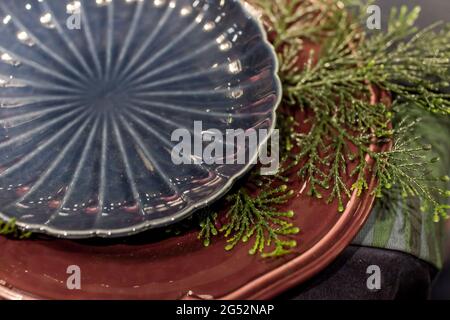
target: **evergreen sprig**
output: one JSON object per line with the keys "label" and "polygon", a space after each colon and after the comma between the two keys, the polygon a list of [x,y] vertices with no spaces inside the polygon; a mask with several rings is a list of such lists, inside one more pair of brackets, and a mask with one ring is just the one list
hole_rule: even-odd
{"label": "evergreen sprig", "polygon": [[[340,211],[344,209],[342,195],[350,193],[343,182],[345,176],[358,177],[352,188],[360,194],[367,188],[366,174],[367,166],[365,158],[369,153],[377,162],[376,174],[381,186],[398,184],[412,196],[426,197],[440,216],[447,217],[445,211],[448,207],[432,200],[431,194],[417,191],[425,190],[420,177],[403,172],[398,157],[404,160],[409,156],[411,166],[416,165],[410,149],[399,149],[400,145],[389,126],[393,113],[385,104],[372,102],[373,87],[390,92],[394,97],[394,104],[402,100],[402,106],[417,107],[434,114],[450,115],[450,95],[444,92],[449,87],[450,61],[450,25],[436,31],[437,25],[418,31],[414,25],[420,13],[419,7],[409,10],[405,7],[391,12],[387,30],[370,35],[362,24],[367,18],[365,8],[372,3],[352,2],[353,6],[344,10],[340,9],[341,1],[296,1],[294,6],[289,0],[277,0],[269,7],[266,0],[261,7],[276,35],[274,41],[278,46],[282,63],[281,75],[285,91],[285,104],[297,108],[308,108],[314,112],[313,127],[307,134],[291,134],[292,141],[299,151],[293,154],[296,163],[305,162],[298,172],[300,179],[309,182],[309,194],[322,199],[322,190],[332,188],[331,196],[326,200],[330,202],[338,198]],[[292,29],[302,29],[302,23],[311,24],[310,20],[292,24],[289,18],[303,11],[303,5],[310,9],[313,2],[318,9],[325,3],[335,10],[327,9],[328,15],[315,15],[321,17],[314,36],[302,34],[300,39],[282,36],[289,29],[288,34],[296,34]],[[320,52],[311,51],[308,60],[299,66],[298,55],[299,43],[313,42],[322,38]],[[375,141],[394,144],[394,151],[379,154],[371,151],[370,146]],[[349,161],[357,161],[356,169],[348,173],[345,164]],[[352,152],[346,147],[350,143],[357,147],[357,152]]]}
{"label": "evergreen sprig", "polygon": [[12,221],[6,222],[0,221],[0,235],[13,237],[14,238],[22,239],[26,239],[30,237],[31,236],[31,232],[23,231],[16,227],[15,220],[10,220]]}
{"label": "evergreen sprig", "polygon": [[201,230],[198,235],[198,239],[202,240],[205,247],[208,247],[211,243],[211,241],[213,237],[218,235],[219,232],[217,226],[216,228],[217,218],[218,216],[216,212],[211,212],[209,208],[204,210],[204,217],[201,219],[199,224],[201,228]]}
{"label": "evergreen sprig", "polygon": [[[365,5],[361,5],[355,10],[336,10],[335,17],[331,18],[333,29],[322,42],[320,52],[311,52],[311,59],[298,67],[298,41],[285,40],[280,55],[284,66],[281,74],[286,94],[285,101],[296,106],[311,106],[316,112],[334,114],[336,97],[341,97],[348,101],[358,97],[363,101],[368,101],[370,94],[368,83],[399,96],[405,100],[414,101],[416,105],[434,113],[450,114],[450,95],[442,92],[449,87],[448,79],[450,64],[450,25],[444,25],[440,31],[436,31],[439,23],[419,31],[414,25],[420,11],[419,7],[409,10],[405,7],[393,10],[390,17],[387,30],[369,34],[361,23],[366,20]],[[352,112],[353,103],[346,106]],[[301,40],[314,41],[314,37]],[[313,62],[315,55],[319,61]],[[316,31],[321,35],[321,28]],[[324,25],[331,25],[325,21]]]}
{"label": "evergreen sprig", "polygon": [[419,123],[422,119],[404,115],[405,112],[398,111],[402,116],[396,125],[394,136],[395,137],[393,146],[391,150],[377,153],[372,156],[376,159],[374,171],[379,180],[375,194],[384,201],[391,198],[384,190],[390,190],[395,189],[391,193],[397,194],[404,198],[415,198],[419,199],[422,211],[426,212],[432,210],[433,214],[433,220],[438,223],[442,218],[447,219],[450,207],[445,199],[450,197],[450,191],[444,189],[450,180],[447,174],[438,176],[433,170],[440,159],[432,150],[432,145],[423,143],[424,137],[421,135]]}
{"label": "evergreen sprig", "polygon": [[[309,195],[319,198],[324,198],[329,203],[337,200],[341,213],[345,207],[345,199],[355,190],[359,195],[368,188],[367,171],[372,170],[379,183],[375,193],[378,197],[385,196],[379,201],[389,201],[390,190],[401,190],[402,197],[417,197],[422,204],[422,209],[432,212],[435,221],[448,217],[449,206],[442,199],[449,196],[449,191],[438,187],[430,169],[436,164],[437,158],[430,158],[430,146],[420,144],[420,138],[415,136],[418,120],[407,118],[399,122],[394,121],[400,107],[403,115],[419,109],[426,113],[450,116],[450,95],[443,92],[449,87],[450,61],[450,25],[434,25],[420,31],[414,26],[420,12],[419,8],[408,10],[405,6],[391,12],[387,30],[369,34],[365,27],[367,8],[373,1],[346,0],[253,0],[252,4],[259,10],[266,28],[277,52],[280,63],[280,75],[284,91],[283,106],[279,114],[284,166],[276,178],[288,183],[291,168],[297,168],[297,176],[303,182],[308,182]],[[248,208],[255,199],[250,196],[243,197],[239,192],[229,197],[234,200],[232,207],[238,218],[237,208],[245,219],[244,208]],[[312,125],[308,133],[302,133],[297,129],[305,123],[297,123],[292,115],[296,109],[312,111],[313,116],[306,120]],[[377,102],[372,99],[375,89],[391,93],[394,107],[387,106],[385,101]],[[371,150],[373,144],[393,146],[391,150],[378,152]],[[271,190],[273,184],[265,182],[262,186],[263,193]],[[357,181],[350,187],[344,182],[350,177]],[[366,162],[368,155],[375,162],[374,169]],[[307,59],[299,58],[299,53],[307,50]],[[356,167],[350,172],[346,164],[354,162]]]}
{"label": "evergreen sprig", "polygon": [[[230,207],[225,216],[226,221],[218,231],[228,238],[225,250],[231,250],[241,243],[246,243],[253,239],[253,244],[248,253],[252,255],[259,253],[265,258],[282,256],[290,252],[297,244],[295,240],[289,239],[289,236],[297,234],[301,230],[288,220],[294,216],[294,211],[283,212],[278,210],[277,206],[285,204],[294,193],[283,184],[282,186],[269,190],[265,190],[255,195],[251,195],[247,190],[243,188],[232,194],[227,197]],[[205,245],[209,245],[211,239],[211,235],[217,235],[216,222],[217,214],[206,218],[201,224],[202,228],[199,238],[203,239]]]}

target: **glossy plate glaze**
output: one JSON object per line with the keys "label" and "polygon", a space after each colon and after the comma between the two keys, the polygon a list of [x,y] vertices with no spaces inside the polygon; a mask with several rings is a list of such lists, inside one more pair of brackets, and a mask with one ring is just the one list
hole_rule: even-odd
{"label": "glossy plate glaze", "polygon": [[222,196],[240,176],[247,172],[257,155],[257,150],[249,149],[246,163],[229,165],[211,164],[175,165],[170,157],[175,143],[170,140],[175,129],[185,129],[194,135],[194,121],[201,121],[204,130],[215,129],[225,133],[229,129],[264,129],[271,133],[275,123],[275,111],[281,96],[275,55],[260,26],[237,0],[90,0],[78,1],[48,0],[0,0],[0,219],[16,219],[18,225],[30,230],[63,237],[78,238],[97,236],[110,237],[127,235],[173,223]]}

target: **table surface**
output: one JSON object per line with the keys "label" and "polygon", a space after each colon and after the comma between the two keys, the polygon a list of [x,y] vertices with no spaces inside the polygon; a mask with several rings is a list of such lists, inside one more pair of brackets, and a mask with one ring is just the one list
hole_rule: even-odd
{"label": "table surface", "polygon": [[[310,300],[322,300],[326,299],[335,300],[423,300],[430,296],[431,284],[437,272],[433,266],[411,255],[396,251],[356,246],[352,245],[347,248],[335,261],[317,276],[279,297],[279,299]],[[368,286],[369,276],[368,271],[372,265],[379,268],[380,280],[380,289],[372,289]]]}

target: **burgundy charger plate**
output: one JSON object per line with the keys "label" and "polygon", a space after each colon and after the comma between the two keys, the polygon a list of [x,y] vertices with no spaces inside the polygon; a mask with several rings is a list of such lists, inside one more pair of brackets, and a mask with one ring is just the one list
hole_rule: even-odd
{"label": "burgundy charger plate", "polygon": [[[354,193],[348,201],[345,211],[339,214],[337,203],[328,204],[322,199],[312,198],[306,195],[306,186],[297,182],[290,186],[295,191],[294,198],[281,209],[295,211],[294,223],[301,228],[301,233],[292,237],[299,243],[292,253],[280,258],[264,259],[257,255],[251,256],[248,252],[252,243],[237,245],[233,251],[225,251],[226,240],[219,235],[206,249],[198,238],[198,229],[194,228],[176,236],[157,238],[151,231],[125,239],[107,240],[103,239],[76,241],[37,236],[27,240],[16,240],[0,236],[0,297],[7,299],[270,299],[314,276],[335,259],[357,234],[369,216],[374,200],[373,191],[377,183],[368,169],[369,188],[359,197]],[[81,271],[81,290],[68,290],[67,282],[70,275],[67,271],[70,266],[78,266]],[[373,91],[372,103],[386,100],[386,95]],[[349,163],[349,172],[357,164]],[[346,182],[350,187],[354,181],[350,178]],[[299,119],[306,116],[299,113]],[[368,157],[369,167],[372,163]]]}
{"label": "burgundy charger plate", "polygon": [[[224,250],[226,239],[218,236],[207,249],[197,238],[198,230],[194,229],[177,236],[168,237],[163,240],[152,239],[151,232],[123,240],[100,240],[76,241],[47,238],[16,240],[0,237],[0,296],[9,299],[270,299],[314,276],[335,259],[357,234],[369,216],[374,200],[373,191],[376,185],[375,179],[369,176],[369,189],[360,196],[353,194],[343,214],[338,212],[336,203],[329,205],[324,200],[314,199],[306,195],[304,185],[296,184],[292,186],[296,191],[295,198],[281,209],[296,211],[295,222],[303,231],[293,237],[299,244],[292,254],[277,259],[265,259],[247,254],[251,244],[240,244],[230,252]],[[67,289],[68,267],[74,265],[81,268],[81,290],[71,290]],[[388,101],[387,95],[374,91],[373,102]],[[348,185],[353,183],[349,178]],[[349,164],[350,168],[356,164]]]}

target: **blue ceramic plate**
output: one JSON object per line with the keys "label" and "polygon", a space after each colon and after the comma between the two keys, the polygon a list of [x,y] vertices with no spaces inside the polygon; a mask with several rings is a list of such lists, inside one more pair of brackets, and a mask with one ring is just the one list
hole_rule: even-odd
{"label": "blue ceramic plate", "polygon": [[[52,0],[0,0],[0,219],[15,219],[18,225],[33,231],[69,238],[124,236],[155,227],[166,226],[187,216],[224,195],[238,178],[248,171],[258,151],[250,148],[245,163],[236,164],[175,163],[171,154],[178,143],[172,136],[176,129],[195,134],[194,121],[202,121],[201,135],[212,128],[221,133],[231,129],[266,129],[269,133],[274,130],[275,112],[281,96],[275,55],[260,25],[237,0],[96,0],[74,1]],[[188,155],[193,160],[198,152]]]}

